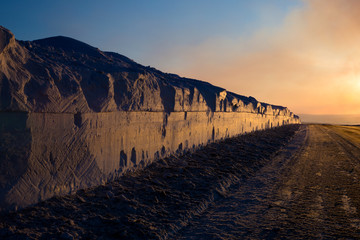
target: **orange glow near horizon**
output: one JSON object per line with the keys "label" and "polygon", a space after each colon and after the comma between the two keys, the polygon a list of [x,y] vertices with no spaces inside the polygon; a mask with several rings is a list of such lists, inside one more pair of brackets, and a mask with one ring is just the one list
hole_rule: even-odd
{"label": "orange glow near horizon", "polygon": [[234,39],[223,37],[212,38],[200,44],[171,50],[165,57],[176,56],[178,64],[168,65],[167,70],[177,73],[183,76],[200,79],[225,88],[230,91],[245,95],[250,95],[261,101],[287,106],[295,113],[318,114],[360,114],[360,1],[356,0],[304,0],[304,5],[289,12],[282,25],[271,29],[267,28],[259,29],[251,36],[245,36]]}

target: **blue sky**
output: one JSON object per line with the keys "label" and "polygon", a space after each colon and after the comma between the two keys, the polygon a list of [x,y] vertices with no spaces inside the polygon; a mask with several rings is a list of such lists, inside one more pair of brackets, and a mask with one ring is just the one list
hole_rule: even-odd
{"label": "blue sky", "polygon": [[260,27],[279,24],[291,8],[300,4],[297,0],[251,0],[241,1],[231,0],[227,1],[213,0],[183,0],[179,1],[167,0],[158,0],[151,1],[147,0],[101,1],[87,1],[83,0],[73,1],[68,0],[56,1],[23,1],[14,0],[3,2],[0,12],[0,24],[11,30],[19,40],[31,40],[60,35],[69,36],[88,43],[101,49],[118,52],[145,64],[156,64],[156,58],[152,59],[147,55],[155,50],[165,50],[174,46],[180,46],[197,44],[215,36],[227,36],[232,38],[244,35],[248,35]]}

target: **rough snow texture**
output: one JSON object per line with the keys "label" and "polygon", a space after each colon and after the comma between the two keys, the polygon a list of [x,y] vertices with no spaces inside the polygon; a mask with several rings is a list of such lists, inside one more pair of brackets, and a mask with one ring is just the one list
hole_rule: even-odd
{"label": "rough snow texture", "polygon": [[120,175],[125,171],[144,166],[154,160],[176,153],[181,153],[212,141],[252,131],[288,124],[300,122],[299,118],[284,107],[261,103],[252,97],[246,97],[235,94],[205,82],[180,77],[176,75],[163,73],[153,68],[143,66],[117,53],[105,52],[73,39],[65,37],[55,37],[30,42],[16,41],[12,33],[0,26],[0,209],[10,209],[27,206],[57,194],[66,194],[78,189],[96,185]]}

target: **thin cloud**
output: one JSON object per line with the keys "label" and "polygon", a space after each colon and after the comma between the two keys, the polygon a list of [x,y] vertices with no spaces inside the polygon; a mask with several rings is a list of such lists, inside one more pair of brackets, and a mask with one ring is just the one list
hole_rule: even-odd
{"label": "thin cloud", "polygon": [[190,46],[174,49],[169,54],[177,59],[176,65],[169,64],[167,68],[182,75],[201,79],[226,88],[231,91],[246,95],[251,95],[262,101],[289,106],[296,113],[327,114],[360,114],[360,0],[303,0],[304,5],[291,11],[284,20],[283,24],[275,28],[266,28],[257,30],[252,36],[243,36],[237,39],[230,39],[225,36],[213,38],[195,46]]}

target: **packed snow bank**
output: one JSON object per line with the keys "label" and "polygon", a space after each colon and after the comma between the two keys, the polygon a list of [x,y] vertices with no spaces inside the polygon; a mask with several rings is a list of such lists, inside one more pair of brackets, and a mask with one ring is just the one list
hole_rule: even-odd
{"label": "packed snow bank", "polygon": [[105,52],[73,39],[65,37],[55,37],[30,42],[16,41],[12,33],[4,28],[0,28],[0,170],[0,208],[7,209],[26,206],[57,194],[63,194],[99,184],[120,175],[125,171],[131,170],[144,166],[157,159],[196,148],[209,142],[251,131],[300,122],[299,118],[286,108],[259,102],[254,98],[241,96],[205,82],[164,73],[152,68],[142,66],[127,58],[115,53]]}

